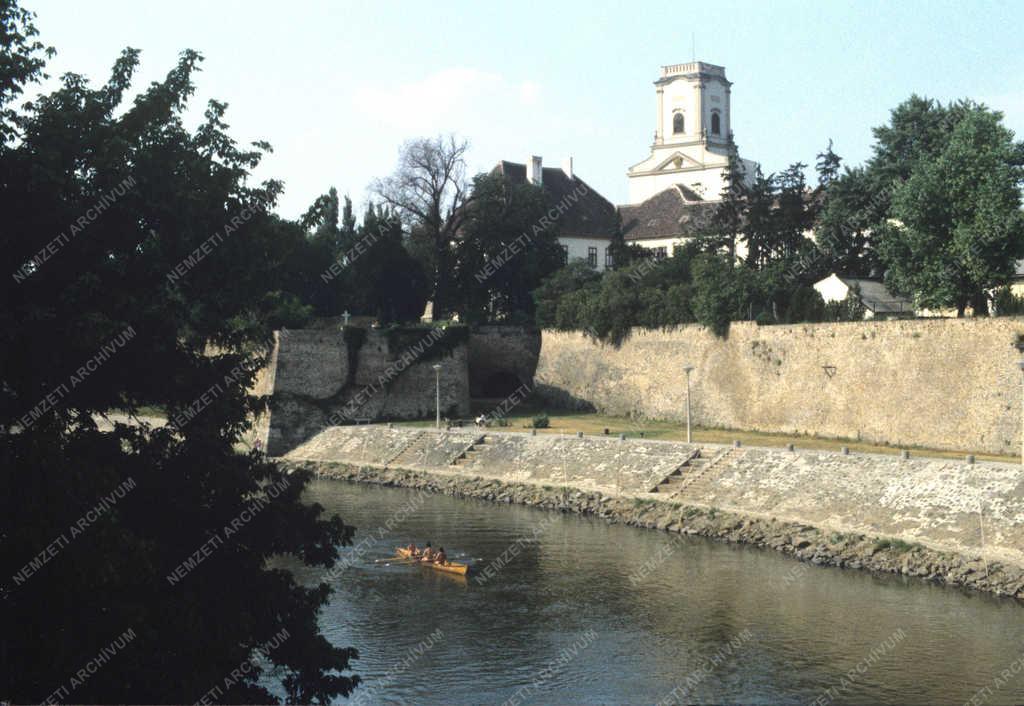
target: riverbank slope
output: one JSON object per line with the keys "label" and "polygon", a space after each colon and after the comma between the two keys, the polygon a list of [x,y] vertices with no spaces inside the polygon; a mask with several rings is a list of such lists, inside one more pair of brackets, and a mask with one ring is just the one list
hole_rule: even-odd
{"label": "riverbank slope", "polygon": [[455,495],[594,514],[615,522],[768,547],[814,563],[903,574],[1024,599],[1024,472],[1018,465],[780,450],[587,437],[512,434],[467,430],[441,431],[377,426],[330,428],[281,459],[291,466],[308,468],[321,475],[355,481],[418,488]]}

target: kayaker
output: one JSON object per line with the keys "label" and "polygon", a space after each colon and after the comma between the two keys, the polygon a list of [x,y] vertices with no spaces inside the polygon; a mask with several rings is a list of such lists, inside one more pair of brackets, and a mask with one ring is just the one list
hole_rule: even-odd
{"label": "kayaker", "polygon": [[420,551],[414,542],[410,542],[406,549],[409,553],[411,557],[416,557],[420,555]]}
{"label": "kayaker", "polygon": [[430,542],[427,542],[421,556],[421,560],[428,562],[433,561],[436,554],[435,550],[432,547]]}
{"label": "kayaker", "polygon": [[447,562],[447,558],[445,550],[442,546],[434,556],[433,562],[438,564],[445,565]]}

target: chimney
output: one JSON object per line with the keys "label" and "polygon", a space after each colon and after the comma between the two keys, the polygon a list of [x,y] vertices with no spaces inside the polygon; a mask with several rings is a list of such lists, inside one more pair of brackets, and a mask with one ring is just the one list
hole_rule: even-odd
{"label": "chimney", "polygon": [[568,156],[563,160],[562,169],[566,176],[571,180],[573,179],[573,156]]}
{"label": "chimney", "polygon": [[543,182],[542,169],[542,156],[532,156],[526,166],[526,171],[527,181],[532,184],[538,186],[542,186]]}

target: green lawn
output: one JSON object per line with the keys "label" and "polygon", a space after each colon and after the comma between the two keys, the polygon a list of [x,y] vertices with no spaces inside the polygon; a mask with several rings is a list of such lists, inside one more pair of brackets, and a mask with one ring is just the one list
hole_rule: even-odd
{"label": "green lawn", "polygon": [[[557,412],[548,412],[550,425],[548,429],[538,429],[538,433],[604,435],[606,428],[610,436],[617,436],[623,432],[627,438],[643,438],[661,440],[685,441],[686,433],[685,424],[673,421],[633,419],[585,412]],[[845,445],[853,452],[899,454],[902,448],[853,440],[820,438],[808,436],[709,428],[694,427],[692,433],[694,443],[732,444],[736,439],[746,446],[783,447],[791,443],[798,448],[839,451]],[[489,428],[494,431],[509,432],[528,432],[533,418],[539,412],[517,409],[507,415],[509,426],[502,427],[492,423]],[[913,455],[943,458],[963,458],[968,451],[947,451],[909,447]],[[1020,461],[1019,457],[974,453],[979,460],[985,460],[1016,463]],[[407,422],[396,422],[400,425],[430,427],[434,425],[434,420],[419,420]],[[494,406],[480,408],[476,413],[490,411]]]}

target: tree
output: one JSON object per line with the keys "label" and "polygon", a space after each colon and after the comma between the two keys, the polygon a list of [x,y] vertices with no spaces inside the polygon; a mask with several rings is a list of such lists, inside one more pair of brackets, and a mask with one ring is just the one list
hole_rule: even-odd
{"label": "tree", "polygon": [[776,214],[777,184],[774,174],[765,177],[759,166],[755,172],[753,183],[747,191],[746,199],[741,207],[742,237],[747,249],[746,263],[755,268],[762,267],[768,263],[777,249],[779,223]]}
{"label": "tree", "polygon": [[839,178],[842,159],[833,150],[833,142],[830,138],[826,150],[817,155],[816,170],[818,177],[819,188],[826,189],[831,185]]}
{"label": "tree", "polygon": [[731,258],[735,259],[737,241],[741,238],[748,195],[747,178],[744,165],[738,154],[738,148],[730,137],[728,149],[728,162],[720,201],[716,206],[708,225],[700,234],[705,248],[708,252],[719,252],[724,250]]}
{"label": "tree", "polygon": [[798,162],[791,165],[778,175],[778,204],[775,215],[776,223],[776,238],[771,253],[775,260],[789,260],[799,252],[806,239],[805,234],[813,226],[813,215],[808,206],[808,194],[804,174],[806,164]]}
{"label": "tree", "polygon": [[408,141],[401,147],[398,166],[392,176],[375,181],[371,188],[384,204],[391,206],[409,227],[409,234],[417,253],[430,269],[435,318],[443,318],[451,309],[454,292],[452,276],[452,249],[458,232],[466,217],[470,196],[470,183],[466,175],[465,155],[469,144],[450,135]]}
{"label": "tree", "polygon": [[612,259],[612,268],[617,269],[623,269],[639,261],[651,258],[651,252],[642,246],[635,244],[627,244],[624,237],[621,220],[621,214],[616,209],[616,227],[608,246],[608,252]]}
{"label": "tree", "polygon": [[823,256],[824,264],[823,270],[832,271],[854,276],[868,276],[878,268],[877,254],[872,247],[872,234],[885,220],[888,198],[878,198],[872,184],[872,179],[863,166],[845,170],[843,175],[829,183],[814,227],[817,244]]}
{"label": "tree", "polygon": [[535,322],[539,328],[577,329],[583,327],[574,317],[565,317],[560,323],[559,316],[559,308],[563,300],[570,295],[580,291],[600,281],[601,276],[583,260],[578,260],[569,263],[546,278],[542,282],[534,291],[532,295],[535,303]]}
{"label": "tree", "polygon": [[692,310],[697,322],[711,329],[716,335],[724,337],[728,333],[729,324],[737,315],[739,303],[745,299],[738,283],[733,261],[727,256],[709,253],[698,256],[693,263],[693,287]]}
{"label": "tree", "polygon": [[[287,474],[255,453],[241,454],[234,448],[262,403],[247,393],[267,352],[269,331],[262,307],[266,295],[279,290],[276,261],[281,224],[270,215],[280,183],[249,184],[249,174],[268,146],[240,147],[225,131],[223,104],[211,101],[199,129],[188,131],[182,121],[200,55],[187,50],[165,79],[145,88],[129,107],[121,104],[138,63],[138,51],[127,49],[114,65],[110,81],[95,90],[78,74],[65,75],[59,88],[13,118],[8,106],[15,91],[40,73],[33,46],[20,39],[34,35],[29,16],[6,1],[0,5],[0,66],[7,74],[0,98],[7,129],[17,129],[21,139],[0,145],[0,202],[6,222],[0,236],[4,272],[0,322],[0,474],[5,492],[0,555],[6,576],[21,575],[2,590],[3,632],[0,653],[3,693],[19,701],[130,702],[195,702],[217,686],[216,700],[232,702],[274,701],[275,696],[259,684],[266,667],[249,665],[257,648],[287,634],[266,654],[290,700],[325,703],[352,690],[359,680],[345,673],[356,651],[330,645],[317,627],[317,613],[331,591],[325,581],[304,588],[286,571],[267,567],[270,557],[291,554],[312,565],[330,567],[354,530],[300,500],[308,473]],[[99,431],[93,417],[117,408],[136,413],[142,404],[163,406],[173,424],[163,428],[118,424],[110,434]],[[129,629],[135,637],[79,685],[68,679]],[[60,536],[69,540],[58,555],[26,574],[21,569]],[[126,493],[98,514],[93,509],[119,487]],[[206,547],[211,554],[187,572],[182,564]],[[52,696],[62,684],[74,690]]]}
{"label": "tree", "polygon": [[961,116],[944,145],[933,154],[919,156],[909,177],[895,188],[892,198],[892,220],[880,231],[879,254],[888,268],[885,280],[896,292],[913,296],[920,305],[930,307],[954,306],[961,317],[970,303],[976,315],[988,313],[988,291],[1007,283],[1014,273],[1015,261],[1024,255],[1024,214],[1021,210],[1021,186],[1024,182],[1024,150],[1002,124],[1002,115],[982,106],[960,103],[953,111]]}
{"label": "tree", "polygon": [[418,321],[423,314],[429,291],[429,282],[421,264],[405,249],[401,221],[390,209],[370,204],[358,232],[358,243],[348,255],[347,268],[349,272],[351,293],[349,303],[352,311],[375,316],[380,323],[401,323]]}
{"label": "tree", "polygon": [[555,227],[542,227],[548,207],[543,190],[531,184],[514,184],[498,174],[481,174],[474,179],[473,200],[456,243],[454,260],[457,293],[454,305],[466,322],[501,321],[533,321],[535,307],[531,292],[539,286],[543,279],[561,267],[563,255]]}
{"label": "tree", "polygon": [[36,39],[38,32],[34,24],[34,14],[18,6],[16,2],[4,0],[0,4],[0,66],[0,145],[5,144],[17,134],[17,112],[11,105],[23,92],[26,86],[47,77],[44,71],[46,61],[44,57],[52,57],[55,52]]}

